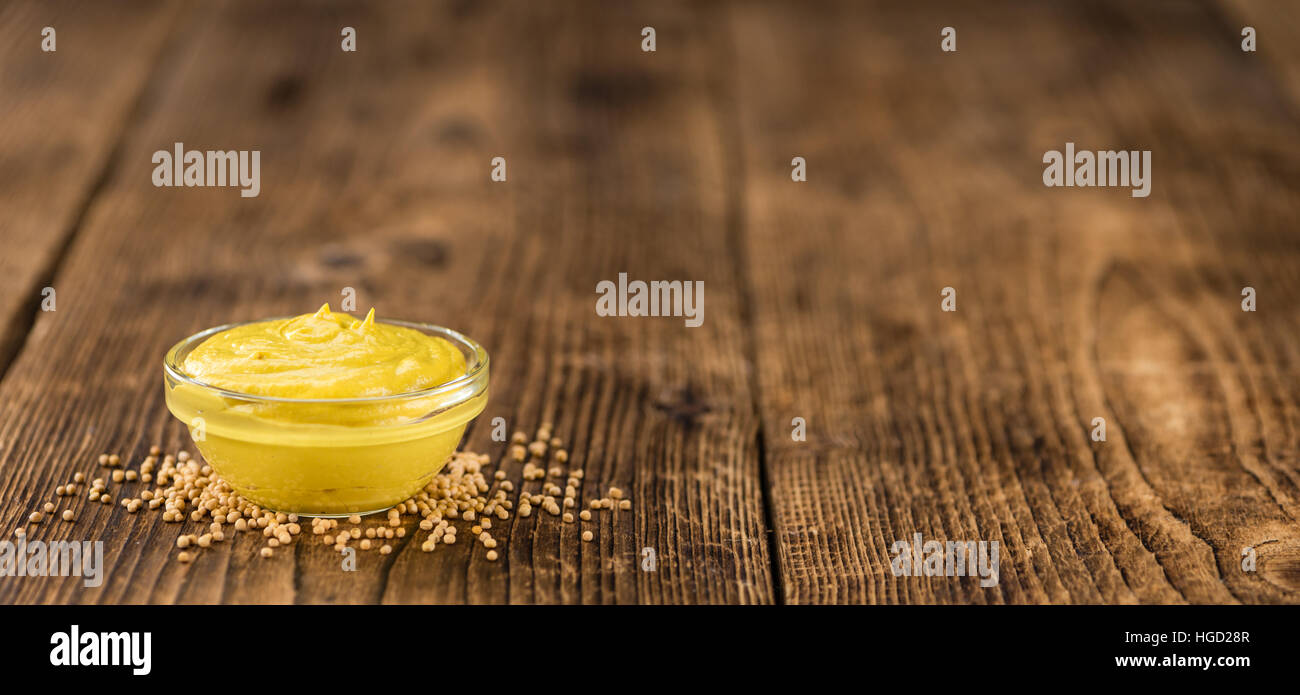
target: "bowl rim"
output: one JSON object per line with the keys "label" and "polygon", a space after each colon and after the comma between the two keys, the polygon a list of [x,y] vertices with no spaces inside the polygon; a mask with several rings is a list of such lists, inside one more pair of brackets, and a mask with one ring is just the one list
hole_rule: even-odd
{"label": "bowl rim", "polygon": [[215,393],[223,397],[248,401],[274,403],[341,405],[385,403],[399,400],[424,398],[452,393],[470,385],[473,391],[462,400],[467,400],[485,389],[489,363],[489,354],[480,343],[457,331],[433,324],[382,318],[375,318],[377,322],[409,328],[435,334],[456,344],[464,353],[475,358],[475,363],[468,366],[466,373],[452,380],[424,389],[380,396],[345,398],[296,398],[259,395],[230,390],[204,382],[186,373],[178,363],[178,356],[187,346],[196,345],[216,334],[240,326],[294,318],[290,315],[230,323],[206,329],[179,341],[168,350],[163,359],[164,374],[174,379]]}

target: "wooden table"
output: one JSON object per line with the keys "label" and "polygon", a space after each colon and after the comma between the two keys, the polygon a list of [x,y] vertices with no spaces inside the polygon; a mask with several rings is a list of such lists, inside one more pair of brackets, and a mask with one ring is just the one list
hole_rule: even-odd
{"label": "wooden table", "polygon": [[[633,512],[601,517],[593,544],[548,514],[513,520],[499,562],[469,542],[427,554],[408,538],[391,555],[361,554],[359,572],[340,572],[337,553],[311,542],[263,561],[252,537],[224,543],[187,566],[173,560],[182,525],[78,499],[81,522],[38,526],[32,538],[106,541],[107,581],[89,590],[76,578],[0,579],[4,603],[239,602],[786,603],[1293,602],[1300,600],[1300,234],[1300,18],[1288,0],[1044,2],[571,2],[197,3],[145,0],[107,3],[7,2],[0,9],[0,523],[8,535],[56,486],[109,450],[138,461],[152,443],[189,448],[188,434],[164,407],[159,362],[170,344],[208,325],[309,311],[353,287],[362,311],[453,326],[482,341],[493,355],[492,399],[465,446],[502,458],[487,422],[502,416],[514,430],[553,420],[593,486],[621,485],[634,500]],[[1069,142],[1082,148],[1152,150],[1153,194],[1134,199],[1125,188],[1045,188],[1042,155]],[[150,156],[179,142],[196,149],[260,149],[262,194],[243,199],[234,188],[154,188]],[[919,532],[926,540],[982,539],[1001,543],[1000,583],[984,589],[974,577],[893,577],[890,546]],[[634,279],[703,281],[705,321],[596,316],[594,287],[623,271]],[[1240,50],[1243,25],[1258,29],[1259,52]],[[940,51],[941,27],[957,28],[957,52]],[[340,50],[341,27],[356,27],[358,51]],[[57,52],[38,49],[45,25],[57,28]],[[507,158],[507,182],[490,180],[491,159]],[[791,181],[791,158],[806,158],[807,182]],[[643,26],[656,28],[657,51],[641,51]],[[942,288],[957,290],[957,311],[941,311]],[[1257,312],[1240,310],[1245,286],[1257,291]],[[42,288],[56,288],[56,311],[41,311]],[[642,570],[642,548],[655,549],[656,571]],[[1095,417],[1106,419],[1106,441],[1091,440]]]}

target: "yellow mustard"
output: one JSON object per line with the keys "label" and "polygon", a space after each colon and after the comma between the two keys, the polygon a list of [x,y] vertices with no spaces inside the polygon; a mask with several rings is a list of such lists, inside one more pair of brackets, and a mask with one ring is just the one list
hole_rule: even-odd
{"label": "yellow mustard", "polygon": [[486,353],[471,340],[442,328],[448,339],[407,325],[376,321],[373,308],[363,321],[324,306],[314,314],[237,325],[201,339],[203,333],[177,345],[168,355],[166,375],[168,408],[188,426],[202,455],[231,486],[247,498],[272,509],[317,515],[363,513],[382,510],[417,493],[454,452],[467,424],[483,410],[487,397]]}
{"label": "yellow mustard", "polygon": [[245,324],[219,333],[205,340],[185,358],[184,369],[192,377],[207,384],[239,393],[285,398],[308,399],[364,398],[414,392],[444,383],[466,373],[466,361],[459,351],[446,341],[406,327],[375,322],[373,307],[363,322],[345,313],[333,313],[327,303],[316,312],[285,319]]}

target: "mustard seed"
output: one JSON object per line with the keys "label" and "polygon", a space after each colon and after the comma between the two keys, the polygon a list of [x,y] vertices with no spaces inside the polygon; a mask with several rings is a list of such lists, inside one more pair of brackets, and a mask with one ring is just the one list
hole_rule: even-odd
{"label": "mustard seed", "polygon": [[193,557],[192,553],[186,552],[182,552],[177,555],[177,560],[183,563],[188,563],[192,561]]}
{"label": "mustard seed", "polygon": [[260,550],[260,556],[263,558],[269,558],[273,556],[273,551],[271,547],[265,547]]}
{"label": "mustard seed", "polygon": [[582,533],[582,540],[585,542],[589,542],[593,540],[594,536],[592,531],[589,530]]}
{"label": "mustard seed", "polygon": [[493,550],[489,550],[486,554],[487,560],[491,561],[495,561],[498,559],[498,555],[497,551]]}
{"label": "mustard seed", "polygon": [[62,512],[62,519],[65,521],[72,521],[76,518],[73,510],[69,509]]}

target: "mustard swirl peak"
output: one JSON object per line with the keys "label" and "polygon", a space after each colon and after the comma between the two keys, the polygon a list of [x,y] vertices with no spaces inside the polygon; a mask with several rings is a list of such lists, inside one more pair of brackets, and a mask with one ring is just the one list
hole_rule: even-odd
{"label": "mustard swirl peak", "polygon": [[376,321],[373,307],[362,321],[346,313],[331,312],[328,302],[315,312],[284,319],[243,324],[211,336],[191,352],[183,362],[184,371],[196,380],[216,387],[245,394],[284,398],[322,399],[327,398],[367,398],[413,392],[443,384],[467,373],[464,355],[445,339],[427,335],[414,329]]}

